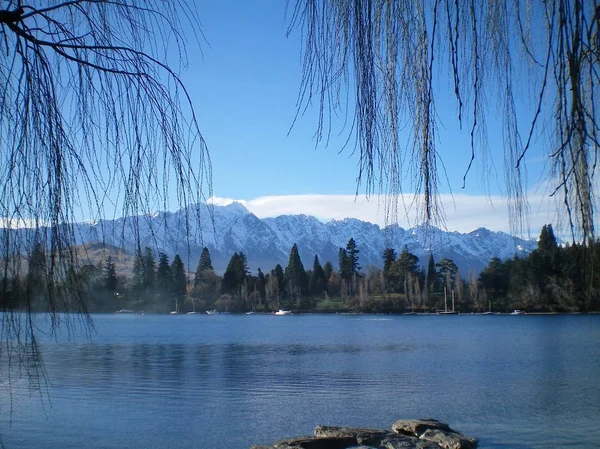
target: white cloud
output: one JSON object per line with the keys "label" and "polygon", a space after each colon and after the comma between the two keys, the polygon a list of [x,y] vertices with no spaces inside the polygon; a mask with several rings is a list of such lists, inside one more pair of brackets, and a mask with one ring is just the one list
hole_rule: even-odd
{"label": "white cloud", "polygon": [[[410,203],[414,197],[405,196],[404,204],[401,199],[397,202],[398,212],[396,220],[391,219],[384,197],[375,195],[370,197],[349,195],[331,195],[311,194],[309,195],[283,195],[265,196],[252,199],[235,199],[216,197],[211,199],[215,205],[227,205],[234,201],[241,203],[251,212],[260,218],[271,217],[287,214],[302,214],[311,215],[323,221],[334,219],[339,220],[350,217],[374,223],[383,226],[392,223],[396,223],[405,228],[418,224],[419,220],[418,207]],[[450,231],[469,232],[479,227],[484,227],[495,231],[514,232],[519,229],[514,220],[510,218],[507,198],[502,196],[462,195],[441,195],[440,200],[445,214],[444,227]],[[536,237],[544,224],[557,222],[556,208],[551,205],[551,201],[546,195],[529,195],[528,200],[530,214],[521,235]]]}

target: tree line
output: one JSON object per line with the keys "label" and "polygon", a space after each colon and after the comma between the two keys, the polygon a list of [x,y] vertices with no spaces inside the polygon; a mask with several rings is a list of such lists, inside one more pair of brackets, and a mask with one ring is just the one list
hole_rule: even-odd
{"label": "tree line", "polygon": [[[470,272],[463,275],[452,259],[444,258],[436,261],[431,253],[425,266],[420,263],[419,258],[405,247],[399,253],[393,248],[385,248],[382,254],[382,267],[360,267],[358,243],[351,237],[346,246],[338,250],[337,268],[330,260],[321,265],[318,255],[314,256],[312,268],[306,269],[302,261],[296,243],[291,248],[286,268],[278,264],[266,274],[259,267],[256,276],[249,272],[246,254],[237,251],[232,256],[222,277],[215,272],[208,247],[203,248],[195,272],[188,272],[180,256],[176,255],[171,263],[167,254],[158,253],[158,263],[150,247],[136,252],[131,277],[118,276],[112,256],[108,256],[100,265],[85,265],[66,274],[65,282],[56,286],[47,286],[48,258],[40,244],[36,244],[29,258],[29,268],[24,279],[4,279],[2,302],[5,308],[24,307],[35,310],[48,288],[67,289],[74,285],[81,285],[89,291],[88,309],[93,312],[110,312],[124,308],[157,313],[215,310],[234,312],[255,311],[265,312],[281,309],[301,311],[428,312],[453,308],[464,313],[488,311],[505,312],[514,309],[544,312],[568,312],[598,310],[599,270],[582,270],[582,264],[591,263],[600,266],[600,244],[559,246],[550,224],[541,230],[537,249],[525,258],[517,257],[503,261],[494,257],[481,273]],[[591,278],[584,275],[590,272],[594,273]]]}

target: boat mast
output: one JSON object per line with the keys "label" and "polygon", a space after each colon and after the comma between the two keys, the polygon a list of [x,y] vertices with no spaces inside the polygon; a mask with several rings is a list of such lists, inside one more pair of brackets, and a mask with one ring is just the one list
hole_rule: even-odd
{"label": "boat mast", "polygon": [[445,312],[449,311],[448,310],[447,305],[447,290],[445,286],[444,288],[444,292],[445,308]]}

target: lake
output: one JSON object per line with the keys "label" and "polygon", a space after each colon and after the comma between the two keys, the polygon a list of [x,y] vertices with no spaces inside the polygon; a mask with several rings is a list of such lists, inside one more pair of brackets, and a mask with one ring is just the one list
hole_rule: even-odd
{"label": "lake", "polygon": [[[30,391],[26,381],[13,379],[11,395],[4,386],[0,391],[0,428],[6,448],[112,449],[117,448],[213,448],[246,449],[255,444],[271,444],[280,439],[311,433],[318,424],[388,428],[398,418],[433,417],[447,422],[457,430],[480,439],[480,448],[597,448],[600,440],[600,316],[478,316],[291,315],[282,317],[258,315],[93,315],[96,332],[91,339],[83,335],[41,341],[49,382],[47,392]],[[37,317],[43,329],[44,317]]]}

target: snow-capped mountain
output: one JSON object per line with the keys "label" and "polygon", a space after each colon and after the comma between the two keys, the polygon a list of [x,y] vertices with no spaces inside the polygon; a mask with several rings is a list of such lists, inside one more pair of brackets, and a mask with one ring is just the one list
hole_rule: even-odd
{"label": "snow-capped mountain", "polygon": [[178,253],[189,266],[189,271],[195,270],[202,248],[208,247],[216,271],[223,273],[233,253],[242,251],[246,254],[250,270],[255,274],[259,267],[266,273],[278,263],[286,267],[292,245],[296,242],[305,269],[311,269],[316,253],[322,265],[327,259],[337,266],[339,247],[345,247],[350,238],[355,238],[359,251],[359,262],[362,267],[373,265],[382,266],[382,253],[385,248],[392,247],[399,254],[405,246],[418,257],[421,265],[426,266],[430,250],[436,262],[445,257],[452,258],[464,276],[470,271],[478,272],[486,266],[492,257],[511,258],[516,254],[525,255],[535,248],[536,242],[516,238],[501,232],[492,232],[482,227],[466,234],[447,232],[434,227],[419,226],[407,230],[393,225],[382,229],[377,225],[352,218],[324,223],[312,216],[300,215],[285,215],[274,218],[259,219],[238,202],[225,206],[216,206],[209,208],[205,205],[199,205],[173,213],[163,212],[147,216],[130,217],[91,223],[80,223],[76,225],[77,244],[81,244],[99,240],[132,251],[136,249],[138,238],[141,247],[150,246],[172,257]]}

